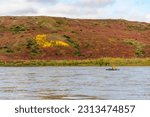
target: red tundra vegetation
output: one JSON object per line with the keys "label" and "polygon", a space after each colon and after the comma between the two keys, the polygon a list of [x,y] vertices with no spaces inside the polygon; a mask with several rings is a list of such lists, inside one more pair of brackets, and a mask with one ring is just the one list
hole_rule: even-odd
{"label": "red tundra vegetation", "polygon": [[[116,20],[109,19],[107,20],[101,20],[79,19],[73,19],[54,17],[47,17],[43,16],[35,17],[12,17],[6,16],[8,17],[0,17],[0,61],[17,60],[28,60],[32,59],[47,60],[62,60],[67,59],[65,60],[80,59],[95,59],[105,57],[111,57],[132,58],[137,57],[141,58],[150,57],[150,23],[130,21],[120,19]],[[47,39],[46,40],[50,42],[59,42],[68,44],[70,46],[59,46],[45,47],[38,45],[35,39],[37,35],[46,35]]]}

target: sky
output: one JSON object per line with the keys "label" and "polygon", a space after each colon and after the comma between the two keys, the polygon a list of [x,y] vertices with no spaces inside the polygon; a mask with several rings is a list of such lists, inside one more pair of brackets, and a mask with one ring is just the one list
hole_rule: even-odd
{"label": "sky", "polygon": [[75,18],[94,19],[124,19],[134,21],[150,22],[150,7],[149,9],[150,4],[150,0],[0,0],[0,16],[51,16],[62,17]]}

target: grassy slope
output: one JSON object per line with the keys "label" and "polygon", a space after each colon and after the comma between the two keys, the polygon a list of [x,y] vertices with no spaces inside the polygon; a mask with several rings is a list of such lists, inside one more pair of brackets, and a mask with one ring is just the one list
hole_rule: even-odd
{"label": "grassy slope", "polygon": [[0,60],[0,66],[115,66],[113,65],[118,66],[150,66],[150,58],[134,58],[130,59],[120,58],[100,58],[98,59],[93,59],[89,60],[91,59],[81,60],[18,60],[3,62],[5,61],[1,62]]}
{"label": "grassy slope", "polygon": [[[62,60],[66,59],[70,60],[79,59],[97,59],[103,57],[115,57],[126,58],[143,57],[147,58],[150,57],[150,24],[146,23],[138,22],[132,22],[124,20],[89,20],[69,19],[65,18],[45,17],[0,17],[0,60],[3,61],[26,60],[32,60],[36,59],[41,60]],[[53,39],[57,39],[66,42],[70,44],[70,47],[59,47],[43,48],[36,44],[35,40],[35,36],[39,34],[46,34],[49,36],[49,40]]]}

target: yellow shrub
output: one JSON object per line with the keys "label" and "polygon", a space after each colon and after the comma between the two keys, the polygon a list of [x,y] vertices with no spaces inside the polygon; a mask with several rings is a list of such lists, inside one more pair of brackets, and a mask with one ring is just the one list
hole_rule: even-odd
{"label": "yellow shrub", "polygon": [[37,44],[41,45],[42,47],[43,43],[44,45],[46,41],[47,43],[46,36],[45,34],[41,34],[43,35],[38,35],[36,36],[36,40]]}
{"label": "yellow shrub", "polygon": [[67,43],[62,41],[56,40],[47,41],[47,36],[44,34],[40,35],[38,35],[36,36],[36,40],[37,44],[38,44],[43,47],[53,47],[60,46],[67,47],[70,45]]}

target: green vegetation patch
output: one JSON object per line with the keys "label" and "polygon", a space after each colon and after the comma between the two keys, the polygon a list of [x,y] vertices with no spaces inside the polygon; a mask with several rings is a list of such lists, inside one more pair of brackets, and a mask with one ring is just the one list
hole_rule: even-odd
{"label": "green vegetation patch", "polygon": [[53,28],[53,23],[54,25],[55,21],[53,18],[43,17],[39,17],[33,22],[37,22],[36,23],[40,28],[44,28],[44,27],[52,29],[50,28]]}
{"label": "green vegetation patch", "polygon": [[0,46],[0,53],[13,53],[14,52],[10,46]]}
{"label": "green vegetation patch", "polygon": [[35,56],[36,55],[42,54],[41,53],[41,51],[35,40],[31,38],[29,38],[28,40],[27,38],[26,48],[29,50],[30,54]]}
{"label": "green vegetation patch", "polygon": [[72,39],[71,38],[70,36],[65,35],[63,36],[67,39],[66,40],[69,44],[70,45],[76,49],[76,52],[74,54],[77,56],[81,56],[81,52],[79,44]]}
{"label": "green vegetation patch", "polygon": [[101,58],[97,59],[93,59],[89,60],[91,59],[85,60],[48,60],[50,61],[44,60],[27,60],[11,61],[0,61],[0,66],[113,66],[111,65],[120,66],[150,66],[150,58],[133,58],[129,59],[121,58]]}
{"label": "green vegetation patch", "polygon": [[0,31],[2,32],[6,30],[6,27],[2,25],[0,25]]}
{"label": "green vegetation patch", "polygon": [[11,25],[10,31],[14,33],[18,33],[26,31],[27,28],[23,25],[13,25],[12,27]]}
{"label": "green vegetation patch", "polygon": [[60,25],[58,26],[62,25],[66,25],[67,23],[67,19],[65,18],[54,18],[56,22],[56,26],[57,26]]}
{"label": "green vegetation patch", "polygon": [[133,30],[138,31],[143,31],[150,30],[150,25],[142,26],[144,25],[130,25],[126,27],[128,28],[127,29],[131,31]]}
{"label": "green vegetation patch", "polygon": [[135,49],[135,54],[139,57],[144,55],[145,51],[144,50],[145,44],[134,39],[127,39],[123,41],[125,42],[125,43],[129,45],[134,47]]}

